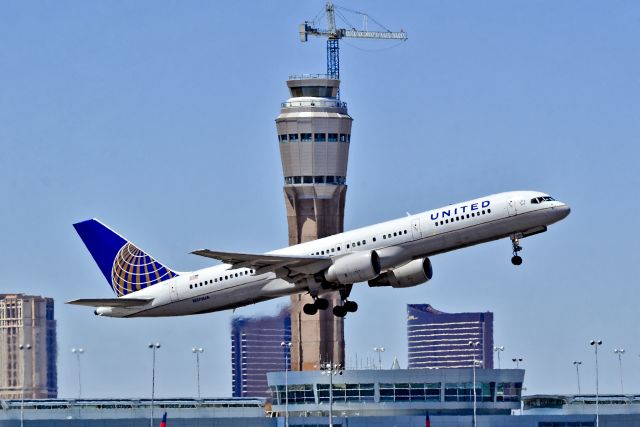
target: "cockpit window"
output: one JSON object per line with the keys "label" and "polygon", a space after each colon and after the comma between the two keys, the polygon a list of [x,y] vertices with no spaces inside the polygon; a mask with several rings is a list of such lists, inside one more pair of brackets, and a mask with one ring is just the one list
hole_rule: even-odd
{"label": "cockpit window", "polygon": [[531,199],[531,204],[538,204],[547,201],[554,201],[556,200],[552,197],[548,196],[543,196],[545,197],[538,197]]}

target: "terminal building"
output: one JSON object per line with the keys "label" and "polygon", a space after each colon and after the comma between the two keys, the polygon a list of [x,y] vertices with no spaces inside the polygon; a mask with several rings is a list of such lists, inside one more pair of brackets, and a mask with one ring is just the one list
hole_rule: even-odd
{"label": "terminal building", "polygon": [[[481,313],[445,313],[437,310],[428,304],[408,304],[407,310],[408,362],[408,369],[459,368],[472,367],[475,360],[481,368],[493,369],[493,313],[489,312]],[[469,346],[470,342],[478,343],[478,346]]]}

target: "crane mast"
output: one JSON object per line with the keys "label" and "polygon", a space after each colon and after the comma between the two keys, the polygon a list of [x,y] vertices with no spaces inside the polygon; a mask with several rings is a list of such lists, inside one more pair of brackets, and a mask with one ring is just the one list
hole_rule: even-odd
{"label": "crane mast", "polygon": [[[307,42],[309,35],[323,37],[327,37],[327,72],[328,78],[340,79],[339,54],[339,39],[344,38],[379,39],[386,40],[398,40],[403,41],[407,40],[407,34],[403,31],[398,32],[384,31],[370,31],[366,29],[360,30],[353,28],[337,28],[335,16],[336,12],[335,7],[331,0],[327,0],[325,7],[325,13],[327,21],[327,29],[323,29],[316,27],[314,22],[310,21],[306,21],[300,25],[300,38],[301,42]],[[354,11],[350,11],[364,16],[365,24],[370,17],[365,13]]]}

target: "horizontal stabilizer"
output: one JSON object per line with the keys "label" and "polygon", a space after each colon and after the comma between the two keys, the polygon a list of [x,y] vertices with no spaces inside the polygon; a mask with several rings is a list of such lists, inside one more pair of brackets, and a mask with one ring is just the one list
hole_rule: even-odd
{"label": "horizontal stabilizer", "polygon": [[310,274],[314,274],[325,269],[330,266],[332,262],[332,258],[328,256],[305,256],[266,254],[254,254],[213,251],[206,249],[190,252],[193,254],[222,261],[223,263],[231,264],[233,268],[255,268],[259,273],[280,268],[287,268],[301,273]]}
{"label": "horizontal stabilizer", "polygon": [[142,299],[140,298],[108,298],[104,299],[79,299],[67,302],[69,304],[93,307],[103,307],[126,308],[141,307],[153,301],[153,298]]}

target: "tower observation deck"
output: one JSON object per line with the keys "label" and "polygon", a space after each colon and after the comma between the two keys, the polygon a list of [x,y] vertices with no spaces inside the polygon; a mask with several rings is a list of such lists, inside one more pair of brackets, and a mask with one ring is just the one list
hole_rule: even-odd
{"label": "tower observation deck", "polygon": [[[346,103],[337,98],[340,80],[324,75],[290,76],[287,82],[291,97],[281,104],[281,110],[276,122],[284,179],[284,192],[288,224],[289,244],[293,245],[343,232],[348,157],[351,138],[351,127],[353,119],[348,115]],[[304,304],[314,302],[309,295],[296,295],[292,297],[291,327],[292,331],[291,370],[315,370],[324,362],[344,363],[344,341],[343,318],[332,315],[332,307],[341,303],[337,293],[329,299],[329,308],[311,316],[302,313]]]}

